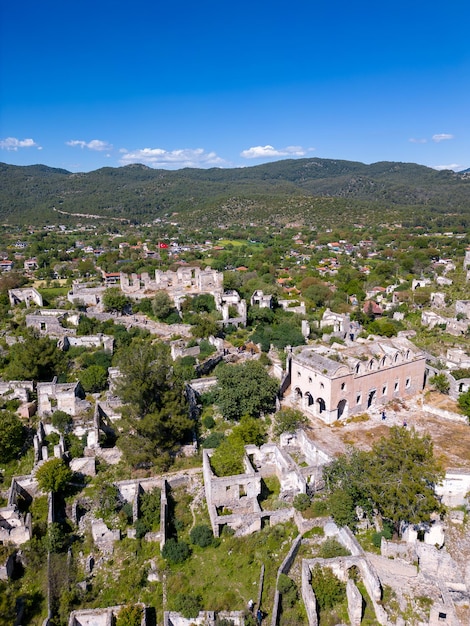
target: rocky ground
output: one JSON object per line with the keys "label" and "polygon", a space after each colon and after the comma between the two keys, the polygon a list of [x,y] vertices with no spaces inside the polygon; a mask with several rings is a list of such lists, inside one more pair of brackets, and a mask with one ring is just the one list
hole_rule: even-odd
{"label": "rocky ground", "polygon": [[[467,423],[441,418],[423,411],[421,395],[412,399],[390,403],[386,408],[386,420],[381,419],[381,408],[375,408],[361,416],[356,416],[329,426],[318,420],[311,420],[309,426],[309,435],[320,447],[333,456],[344,452],[349,444],[367,449],[382,436],[386,436],[390,427],[394,425],[402,426],[405,422],[407,428],[413,427],[421,434],[428,433],[433,439],[435,452],[442,460],[445,467],[450,468],[470,469],[470,427]],[[431,394],[426,397],[426,404],[441,406],[445,400],[447,410],[457,407],[448,397],[442,398],[441,394]]]}

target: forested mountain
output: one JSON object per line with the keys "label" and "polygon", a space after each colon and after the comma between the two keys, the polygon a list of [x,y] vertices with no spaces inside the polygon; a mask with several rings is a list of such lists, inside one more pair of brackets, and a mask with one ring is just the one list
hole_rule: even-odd
{"label": "forested mountain", "polygon": [[253,220],[273,222],[321,220],[325,226],[329,220],[344,219],[346,213],[351,222],[367,215],[373,220],[414,220],[423,225],[435,221],[464,228],[470,223],[470,179],[467,174],[436,170],[412,163],[381,162],[368,165],[358,162],[313,158],[280,161],[246,168],[159,170],[136,164],[118,168],[104,168],[87,173],[74,173],[41,165],[21,167],[0,163],[0,220],[4,223],[48,221],[59,222],[58,211],[75,214],[79,213],[142,221],[177,212],[184,215],[186,221],[196,223]]}

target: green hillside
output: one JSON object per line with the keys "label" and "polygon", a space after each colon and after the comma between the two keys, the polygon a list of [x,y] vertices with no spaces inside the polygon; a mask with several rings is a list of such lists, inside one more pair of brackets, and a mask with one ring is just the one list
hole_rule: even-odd
{"label": "green hillside", "polygon": [[357,162],[314,158],[287,160],[252,167],[227,169],[185,169],[174,171],[152,169],[142,165],[131,165],[120,168],[104,168],[88,173],[74,173],[41,165],[22,167],[0,163],[0,219],[2,223],[56,222],[68,219],[66,214],[91,214],[109,218],[143,221],[174,213],[183,214],[187,223],[222,223],[252,220],[284,223],[293,220],[304,222],[320,220],[322,226],[339,219],[358,220],[366,215],[372,220],[414,220],[425,225],[434,220],[464,228],[469,224],[470,204],[470,179],[467,174],[458,174],[451,171],[438,171],[412,163],[381,162],[368,165]]}

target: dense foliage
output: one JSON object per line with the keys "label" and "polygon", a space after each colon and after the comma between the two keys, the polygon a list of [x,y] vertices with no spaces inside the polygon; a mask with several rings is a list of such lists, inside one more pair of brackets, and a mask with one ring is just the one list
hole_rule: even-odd
{"label": "dense foliage", "polygon": [[[468,178],[450,171],[440,171],[410,163],[381,162],[369,165],[350,161],[312,158],[308,159],[285,160],[253,167],[203,170],[186,168],[180,171],[155,170],[142,165],[133,165],[115,169],[107,168],[79,175],[41,165],[21,167],[0,163],[0,215],[11,222],[33,221],[40,213],[43,219],[56,217],[51,207],[58,202],[65,213],[91,213],[108,216],[123,219],[143,219],[177,211],[190,215],[194,224],[228,223],[236,210],[239,217],[248,221],[256,213],[259,222],[281,219],[285,222],[295,218],[316,221],[320,215],[329,220],[349,218],[350,222],[359,221],[368,208],[371,219],[381,220],[383,211],[400,210],[403,216],[410,215],[409,206],[415,206],[434,219],[449,211],[450,198],[456,221],[468,223]],[[297,199],[295,207],[291,201]]]}
{"label": "dense foliage", "polygon": [[381,438],[373,447],[370,452],[351,450],[348,454],[342,455],[325,468],[324,473],[325,482],[330,495],[330,509],[337,524],[354,526],[356,520],[355,510],[358,505],[370,516],[377,514],[392,524],[395,531],[399,534],[402,522],[415,524],[428,521],[431,514],[442,510],[433,486],[444,476],[440,465],[433,455],[433,443],[428,435],[420,436],[414,430],[396,426],[391,428],[389,436]]}
{"label": "dense foliage", "polygon": [[215,400],[225,418],[232,420],[239,420],[244,415],[257,417],[262,413],[268,413],[273,411],[275,406],[275,400],[278,389],[278,381],[270,377],[262,365],[256,361],[249,361],[239,365],[228,365],[218,370],[218,382],[215,392]]}

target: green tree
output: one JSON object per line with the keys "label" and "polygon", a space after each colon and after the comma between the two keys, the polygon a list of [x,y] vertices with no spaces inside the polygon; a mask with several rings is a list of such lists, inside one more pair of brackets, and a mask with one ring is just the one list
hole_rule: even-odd
{"label": "green tree", "polygon": [[172,311],[174,307],[173,302],[167,292],[163,290],[156,291],[156,293],[152,301],[152,309],[153,313],[159,320],[164,321]]}
{"label": "green tree", "polygon": [[311,582],[315,595],[316,599],[321,610],[330,609],[345,599],[346,595],[346,586],[338,579],[330,568],[326,567],[323,568],[317,563],[312,570]]}
{"label": "green tree", "polygon": [[233,428],[229,436],[221,442],[211,457],[211,464],[215,473],[219,476],[224,476],[240,474],[244,472],[243,459],[245,452],[245,445],[253,444],[259,446],[264,443],[266,436],[264,425],[259,419],[243,416],[239,424]]}
{"label": "green tree", "polygon": [[11,346],[9,353],[9,363],[5,371],[4,376],[7,380],[27,380],[46,381],[51,380],[54,376],[58,376],[66,371],[67,361],[65,354],[57,348],[56,342],[46,337],[37,337],[33,335],[26,336],[24,342],[19,342]]}
{"label": "green tree", "polygon": [[131,604],[122,607],[119,612],[116,619],[116,626],[141,626],[143,614],[143,606],[136,604]]}
{"label": "green tree", "polygon": [[469,418],[470,418],[470,389],[469,391],[462,393],[458,396],[458,402],[459,406],[465,415]]}
{"label": "green tree", "polygon": [[191,331],[193,337],[198,338],[205,338],[217,335],[218,327],[215,320],[210,314],[206,313],[201,313],[194,316],[191,323],[193,324]]}
{"label": "green tree", "polygon": [[17,457],[21,451],[24,439],[24,429],[21,420],[14,414],[7,411],[0,411],[0,463],[6,463]]}
{"label": "green tree", "polygon": [[429,379],[429,383],[434,386],[436,390],[443,394],[448,394],[450,387],[450,383],[447,377],[444,373],[440,373],[435,375]]}
{"label": "green tree", "polygon": [[123,313],[123,312],[129,304],[129,300],[127,296],[125,296],[119,288],[115,287],[110,287],[104,292],[102,300],[105,311]]}
{"label": "green tree", "polygon": [[58,493],[64,490],[71,479],[73,474],[62,459],[54,458],[47,461],[40,466],[36,473],[36,478],[38,482],[41,491]]}
{"label": "green tree", "polygon": [[288,433],[295,433],[300,428],[308,424],[308,418],[299,410],[288,407],[282,409],[275,414],[274,419],[274,434],[278,436],[285,432]]}
{"label": "green tree", "polygon": [[240,365],[230,365],[220,368],[218,376],[218,382],[215,392],[215,400],[225,419],[238,420],[244,415],[258,417],[262,413],[268,413],[274,411],[276,395],[278,391],[278,381],[270,377],[262,365],[255,361],[249,361]]}
{"label": "green tree", "polygon": [[214,541],[214,537],[212,531],[210,527],[204,524],[193,527],[190,532],[190,539],[192,544],[197,545],[202,548],[212,545]]}
{"label": "green tree", "polygon": [[158,529],[160,524],[161,508],[161,491],[158,487],[152,490],[144,493],[140,496],[139,503],[139,518],[136,523],[136,527],[138,538],[143,536],[148,532]]}
{"label": "green tree", "polygon": [[169,348],[163,343],[158,341],[153,343],[135,339],[127,349],[122,349],[116,361],[121,373],[121,378],[117,387],[117,393],[125,403],[129,403],[139,415],[143,416],[162,406],[162,394],[170,386],[171,368],[171,360]]}
{"label": "green tree", "polygon": [[391,428],[389,436],[381,438],[373,447],[370,452],[352,451],[339,457],[331,464],[324,469],[324,477],[327,489],[330,493],[330,510],[338,524],[347,523],[351,525],[355,506],[361,506],[370,517],[374,511],[393,525],[395,532],[399,534],[401,522],[416,523],[429,521],[431,514],[442,509],[435,493],[434,486],[443,478],[443,471],[438,461],[434,458],[432,440],[428,435],[420,436],[414,430],[396,426]]}
{"label": "green tree", "polygon": [[107,384],[107,370],[103,367],[99,365],[91,365],[86,369],[80,373],[79,378],[81,384],[84,390],[88,393],[96,393],[104,390]]}
{"label": "green tree", "polygon": [[60,433],[65,434],[71,431],[73,424],[73,420],[72,416],[65,412],[61,410],[56,410],[52,415],[52,424]]}

